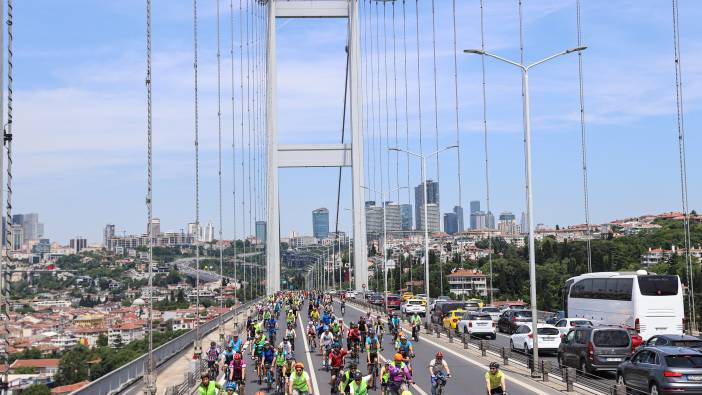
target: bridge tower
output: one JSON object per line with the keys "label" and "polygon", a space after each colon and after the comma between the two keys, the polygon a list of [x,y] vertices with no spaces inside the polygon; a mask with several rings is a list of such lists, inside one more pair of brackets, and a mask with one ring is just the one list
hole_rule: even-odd
{"label": "bridge tower", "polygon": [[[268,31],[266,83],[267,87],[267,161],[268,200],[267,253],[267,294],[280,290],[280,240],[278,170],[282,168],[309,167],[352,167],[352,187],[355,288],[360,290],[367,284],[368,270],[363,193],[362,185],[364,172],[361,87],[360,74],[360,37],[358,0],[269,0],[267,23]],[[279,18],[347,18],[349,22],[347,49],[349,53],[348,83],[351,137],[351,144],[296,144],[284,145],[278,143],[277,116],[276,21]]]}

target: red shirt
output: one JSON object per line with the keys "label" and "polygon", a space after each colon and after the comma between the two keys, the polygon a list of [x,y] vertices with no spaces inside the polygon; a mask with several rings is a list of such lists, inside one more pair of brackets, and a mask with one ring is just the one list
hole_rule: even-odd
{"label": "red shirt", "polygon": [[360,332],[358,328],[353,328],[349,330],[348,334],[348,338],[353,339],[360,339]]}
{"label": "red shirt", "polygon": [[344,363],[344,358],[347,354],[347,351],[342,349],[338,352],[333,352],[335,351],[330,352],[331,366],[331,367],[335,368],[339,368],[343,367]]}

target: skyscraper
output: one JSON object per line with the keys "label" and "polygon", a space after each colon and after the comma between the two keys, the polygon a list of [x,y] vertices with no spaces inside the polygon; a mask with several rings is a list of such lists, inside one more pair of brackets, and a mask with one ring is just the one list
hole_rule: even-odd
{"label": "skyscraper", "polygon": [[457,213],[445,213],[444,216],[444,232],[448,234],[452,235],[458,232],[458,218],[456,214]]}
{"label": "skyscraper", "polygon": [[393,231],[397,231],[401,230],[402,222],[401,211],[401,207],[399,204],[392,202],[387,202],[385,205],[385,224],[387,232]]}
{"label": "skyscraper", "polygon": [[408,231],[412,230],[412,204],[400,204],[401,214],[401,229],[404,231]]}
{"label": "skyscraper", "polygon": [[476,229],[481,228],[477,226],[477,215],[474,214],[481,212],[480,211],[480,201],[471,201],[470,204],[470,228],[472,229]]}
{"label": "skyscraper", "polygon": [[453,212],[456,216],[457,225],[457,229],[456,232],[463,232],[464,230],[464,221],[463,208],[460,206],[454,206]]}
{"label": "skyscraper", "polygon": [[499,221],[498,228],[502,234],[516,234],[520,232],[519,226],[516,221],[516,218],[514,214],[510,212],[502,212],[499,217]]}
{"label": "skyscraper", "polygon": [[366,232],[369,239],[373,239],[378,238],[382,234],[383,228],[383,208],[373,205],[366,205],[365,209],[366,227]]}
{"label": "skyscraper", "polygon": [[[423,218],[420,218],[420,213],[424,203],[424,184],[419,184],[415,189],[415,205],[416,229],[420,230],[424,229],[419,225],[423,222]],[[427,195],[427,203],[436,205],[438,211],[439,205],[439,184],[430,179],[426,181]],[[440,214],[437,210],[436,215],[436,221],[440,222]],[[434,209],[431,209],[427,212],[432,213]],[[432,223],[432,219],[429,219],[430,223]]]}
{"label": "skyscraper", "polygon": [[213,225],[210,221],[206,226],[205,231],[205,236],[203,241],[207,242],[209,243],[214,241],[215,239],[215,230]]}
{"label": "skyscraper", "polygon": [[10,235],[12,243],[11,250],[13,251],[17,251],[21,250],[25,240],[24,235],[24,231],[22,226],[18,224],[13,224],[11,227],[11,235]]}
{"label": "skyscraper", "polygon": [[256,238],[259,243],[265,243],[266,241],[266,236],[267,226],[266,221],[256,221],[255,228],[256,232]]}
{"label": "skyscraper", "polygon": [[74,237],[76,238],[70,239],[70,247],[75,253],[79,253],[79,252],[87,247],[87,239],[84,237],[78,236]]}
{"label": "skyscraper", "polygon": [[[427,214],[428,224],[427,228],[430,233],[436,232],[440,231],[440,215],[439,208],[438,204],[430,203],[427,206]],[[424,230],[424,205],[420,209],[418,225],[418,230]]]}
{"label": "skyscraper", "polygon": [[115,237],[115,225],[113,224],[107,224],[104,229],[103,234],[103,246],[108,249],[109,244],[109,240]]}
{"label": "skyscraper", "polygon": [[312,211],[313,231],[313,236],[318,239],[323,239],[328,237],[329,231],[329,213],[328,209],[324,208],[320,208]]}
{"label": "skyscraper", "polygon": [[147,224],[147,235],[150,229],[151,231],[152,237],[158,237],[161,233],[160,223],[160,219],[158,218],[152,218],[151,220],[151,224]]}
{"label": "skyscraper", "polygon": [[13,215],[12,220],[12,225],[18,225],[22,226],[23,230],[24,240],[37,240],[43,236],[43,224],[39,224],[38,214],[34,213],[30,213],[28,214],[17,214]]}

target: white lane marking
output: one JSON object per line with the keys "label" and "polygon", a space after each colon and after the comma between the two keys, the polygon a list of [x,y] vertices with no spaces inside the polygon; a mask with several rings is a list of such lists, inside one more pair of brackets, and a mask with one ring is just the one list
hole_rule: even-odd
{"label": "white lane marking", "polygon": [[308,372],[309,372],[315,394],[321,394],[318,385],[314,366],[313,364],[311,354],[313,353],[309,350],[309,346],[306,338],[304,329],[301,317],[301,312],[298,315],[298,320],[299,326],[301,330],[303,342],[305,347],[306,355],[308,363]]}
{"label": "white lane marking", "polygon": [[[415,383],[410,385],[420,394],[418,395],[428,395],[424,390]],[[380,353],[378,353],[378,356],[383,362],[388,360]],[[342,325],[347,327],[348,330],[349,326],[344,323]],[[381,380],[381,378],[377,376],[377,380]],[[362,310],[357,310],[362,312]],[[378,375],[380,372],[379,370]]]}
{"label": "white lane marking", "polygon": [[[488,368],[478,361],[463,355],[443,345],[434,342],[430,340],[425,336],[422,339],[422,340],[442,349],[452,354],[457,357],[462,359],[474,365],[484,371],[488,371]],[[549,393],[541,390],[526,383],[521,380],[510,377],[507,377],[507,380],[516,384],[533,393],[543,395],[549,395]],[[360,312],[364,311],[352,305],[351,307]],[[408,333],[410,332],[403,328],[404,332]]]}

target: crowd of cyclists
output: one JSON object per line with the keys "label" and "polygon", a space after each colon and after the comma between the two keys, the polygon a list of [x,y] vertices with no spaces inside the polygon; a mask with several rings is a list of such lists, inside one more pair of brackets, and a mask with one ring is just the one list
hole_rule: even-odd
{"label": "crowd of cyclists", "polygon": [[[403,332],[399,315],[391,312],[386,319],[379,315],[373,317],[369,311],[357,321],[345,323],[343,318],[346,307],[345,299],[340,300],[341,317],[335,314],[330,294],[308,291],[288,291],[271,296],[251,309],[242,333],[232,333],[222,346],[213,341],[203,357],[207,362],[207,371],[202,374],[199,395],[214,395],[220,393],[243,395],[246,389],[247,370],[256,375],[259,386],[266,386],[267,392],[285,395],[314,395],[310,378],[303,363],[295,355],[295,326],[301,310],[306,303],[307,312],[305,336],[310,350],[318,350],[322,367],[330,373],[329,383],[332,394],[355,395],[367,395],[369,390],[380,390],[380,395],[411,395],[415,356],[413,343]],[[427,366],[430,374],[432,395],[442,395],[451,372],[442,352],[437,352]],[[494,362],[485,376],[487,393],[494,395],[506,395],[504,375]],[[394,345],[394,358],[384,359],[381,355],[386,330]],[[419,317],[415,315],[410,318],[413,340],[418,341]],[[277,331],[280,325],[285,328],[280,338]],[[216,382],[222,373],[224,386]],[[366,368],[366,375],[360,371],[364,364]],[[246,354],[252,363],[247,367]]]}

